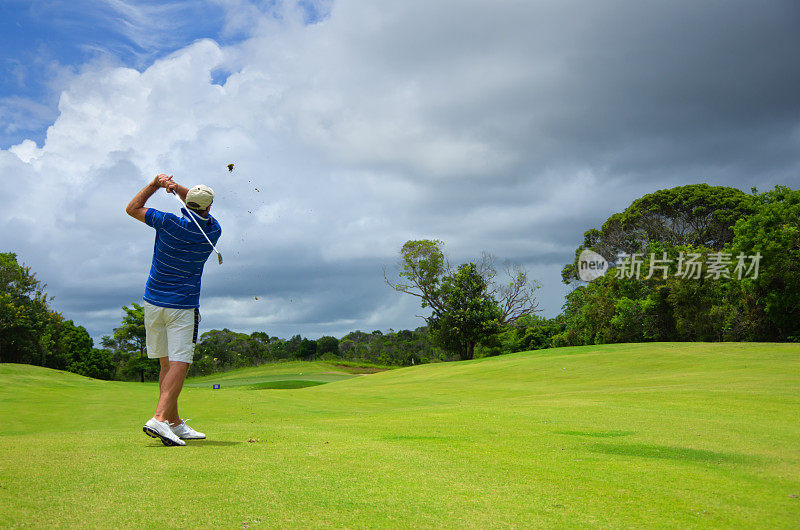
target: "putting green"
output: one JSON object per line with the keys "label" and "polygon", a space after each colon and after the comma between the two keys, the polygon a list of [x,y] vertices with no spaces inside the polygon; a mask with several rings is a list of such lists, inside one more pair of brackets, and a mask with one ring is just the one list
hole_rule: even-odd
{"label": "putting green", "polygon": [[[141,433],[141,425],[153,414],[155,384],[105,382],[31,366],[0,364],[0,526],[314,527],[509,527],[550,526],[796,527],[800,511],[800,345],[663,343],[564,348],[455,363],[431,364],[354,377],[298,389],[252,389],[276,381],[313,381],[336,370],[317,363],[293,366],[274,365],[187,381],[180,409],[209,439],[169,449]],[[210,389],[213,378],[223,381],[221,390]]]}

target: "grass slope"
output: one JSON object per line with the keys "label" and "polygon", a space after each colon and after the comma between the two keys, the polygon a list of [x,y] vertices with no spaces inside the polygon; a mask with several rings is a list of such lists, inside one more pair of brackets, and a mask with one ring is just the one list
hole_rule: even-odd
{"label": "grass slope", "polygon": [[[344,380],[358,376],[353,373],[344,370],[353,369],[349,367],[342,367],[323,362],[314,362],[294,361],[269,364],[256,367],[238,369],[213,375],[191,378],[186,382],[185,387],[194,388],[210,388],[215,384],[220,384],[220,390],[243,387],[252,388],[291,387],[291,383],[310,383],[306,386]],[[302,384],[294,387],[302,387]]]}
{"label": "grass slope", "polygon": [[153,413],[155,384],[104,382],[30,366],[0,364],[0,526],[160,526],[291,527],[304,526],[369,527],[647,526],[694,527],[795,527],[800,518],[800,344],[680,344],[666,343],[564,348],[464,362],[426,365],[349,378],[297,390],[252,390],[250,385],[305,376],[322,377],[329,367],[262,367],[231,375],[223,390],[210,390],[211,379],[192,379],[181,398],[181,410],[210,438],[169,449],[141,434],[141,425]]}

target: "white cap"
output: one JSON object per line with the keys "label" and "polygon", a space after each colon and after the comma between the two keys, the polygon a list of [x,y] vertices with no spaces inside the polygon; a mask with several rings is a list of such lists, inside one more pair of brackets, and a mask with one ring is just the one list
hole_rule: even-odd
{"label": "white cap", "polygon": [[186,196],[186,203],[188,207],[199,210],[204,210],[213,203],[214,196],[214,192],[210,187],[200,184],[201,185],[196,185],[189,189]]}

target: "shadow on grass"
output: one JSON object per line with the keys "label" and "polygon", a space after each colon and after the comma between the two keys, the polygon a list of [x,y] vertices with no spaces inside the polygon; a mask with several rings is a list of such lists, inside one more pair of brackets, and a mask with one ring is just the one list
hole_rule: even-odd
{"label": "shadow on grass", "polygon": [[[232,441],[206,440],[188,440],[185,447],[192,447],[215,446],[232,446],[240,444],[244,442]],[[147,445],[147,447],[156,448],[160,447],[169,448],[158,442]]]}
{"label": "shadow on grass", "polygon": [[568,430],[566,431],[555,431],[556,434],[593,437],[608,438],[628,436],[636,433],[634,431],[624,431],[620,430],[604,431],[593,432],[591,431],[582,431]]}
{"label": "shadow on grass", "polygon": [[688,448],[646,444],[622,444],[596,443],[586,448],[590,451],[603,454],[663,459],[699,463],[747,463],[752,461],[753,457],[746,455]]}
{"label": "shadow on grass", "polygon": [[198,440],[194,441],[187,441],[187,446],[232,446],[240,444],[244,442],[233,441],[207,440]]}
{"label": "shadow on grass", "polygon": [[438,436],[412,435],[387,435],[382,437],[381,436],[381,440],[392,441],[443,441],[449,438],[446,437]]}
{"label": "shadow on grass", "polygon": [[242,387],[242,388],[255,390],[266,389],[295,389],[321,385],[327,383],[323,381],[299,380],[279,380],[277,381],[270,381]]}

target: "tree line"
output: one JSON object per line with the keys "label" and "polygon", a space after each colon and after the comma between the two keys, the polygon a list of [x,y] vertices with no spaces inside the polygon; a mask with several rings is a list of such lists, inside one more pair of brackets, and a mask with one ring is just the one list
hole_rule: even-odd
{"label": "tree line", "polygon": [[[781,186],[767,192],[747,194],[735,188],[699,184],[658,191],[636,200],[626,209],[609,217],[601,228],[587,231],[583,243],[575,250],[575,261],[562,270],[563,281],[575,288],[567,295],[560,319],[565,328],[552,338],[554,346],[647,341],[751,341],[780,342],[800,340],[800,191]],[[587,248],[601,255],[612,265],[606,274],[588,283],[578,279],[579,256]],[[639,278],[633,274],[632,263],[643,273]],[[644,271],[658,271],[647,278]]]}
{"label": "tree line", "polygon": [[[698,184],[663,190],[640,197],[622,212],[611,215],[599,229],[588,230],[561,278],[572,288],[558,317],[540,317],[534,293],[538,286],[523,267],[506,263],[498,273],[495,258],[487,253],[472,261],[453,266],[444,252],[444,243],[436,240],[411,240],[402,245],[396,279],[383,271],[387,284],[397,291],[417,298],[428,313],[424,325],[413,330],[352,332],[340,338],[328,336],[312,339],[296,335],[287,339],[259,331],[247,334],[226,329],[208,331],[199,338],[191,373],[196,375],[283,360],[327,360],[389,365],[403,365],[464,359],[561,346],[653,341],[800,341],[800,191],[780,186],[766,192],[748,194],[734,188]],[[49,308],[45,285],[12,253],[0,253],[0,361],[35,364],[105,379],[156,380],[159,365],[147,358],[142,306],[135,302],[123,308],[122,323],[96,347],[86,330]],[[605,273],[590,281],[581,280],[582,254],[589,250],[607,262]]]}
{"label": "tree line", "polygon": [[32,364],[73,372],[95,378],[110,379],[116,372],[114,359],[110,351],[94,348],[93,340],[83,326],[77,325],[49,307],[50,298],[45,291],[46,285],[39,281],[29,267],[20,263],[15,253],[0,253],[0,362]]}

